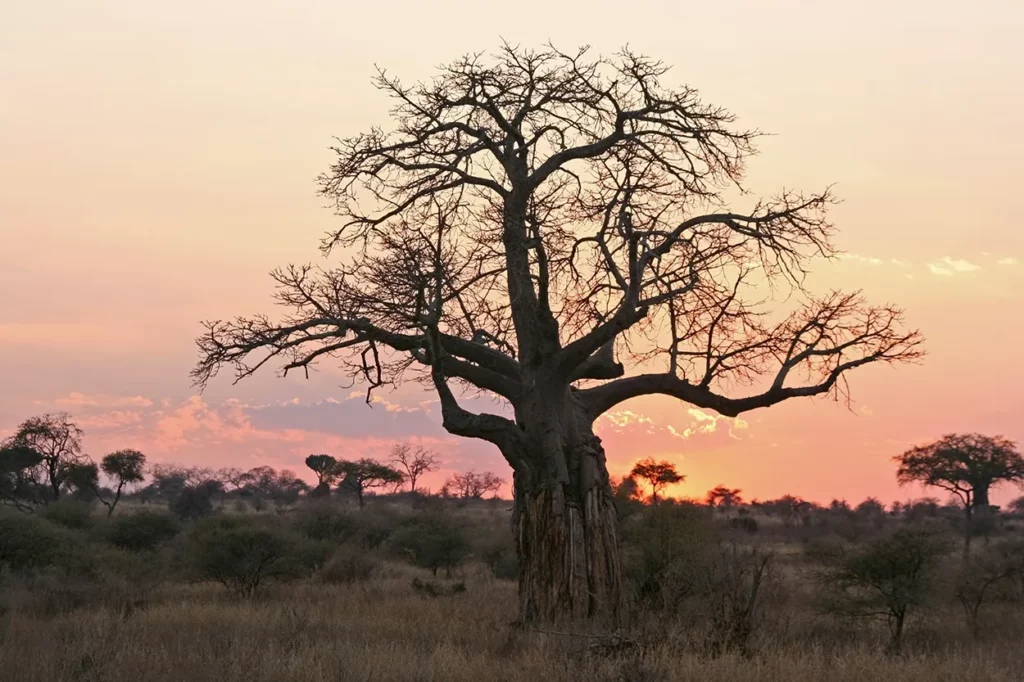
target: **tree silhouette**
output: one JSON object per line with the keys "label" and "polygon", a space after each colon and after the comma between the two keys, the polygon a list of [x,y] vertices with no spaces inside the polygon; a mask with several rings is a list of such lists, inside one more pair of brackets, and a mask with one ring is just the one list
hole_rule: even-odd
{"label": "tree silhouette", "polygon": [[338,460],[337,470],[342,479],[338,489],[356,493],[360,508],[364,508],[364,493],[367,489],[399,484],[404,480],[402,473],[386,465],[380,463],[372,459],[365,458],[357,461]]}
{"label": "tree silhouette", "polygon": [[337,469],[338,462],[333,456],[325,454],[315,454],[308,456],[305,460],[305,465],[316,474],[318,481],[317,489],[321,490],[326,486],[330,486],[337,477],[339,473]]}
{"label": "tree silhouette", "polygon": [[[583,617],[622,606],[623,585],[615,515],[603,448],[592,427],[597,417],[634,397],[659,394],[730,417],[797,397],[828,395],[848,399],[846,373],[865,364],[912,360],[921,354],[917,332],[901,330],[901,311],[893,306],[871,307],[856,293],[832,292],[820,298],[803,296],[802,282],[811,258],[835,254],[826,210],[834,200],[828,191],[808,195],[787,191],[737,210],[726,206],[727,194],[738,187],[758,133],[735,128],[733,115],[700,99],[695,89],[663,86],[667,66],[626,50],[611,58],[503,45],[491,58],[471,54],[444,67],[428,82],[408,85],[381,70],[375,84],[392,100],[394,124],[338,141],[335,162],[320,179],[321,193],[335,206],[340,225],[323,239],[323,252],[344,251],[334,267],[290,266],[274,272],[278,302],[290,311],[277,321],[265,316],[207,322],[193,376],[202,387],[225,365],[240,379],[276,362],[288,373],[330,358],[371,390],[403,380],[419,380],[436,390],[446,431],[495,444],[514,471],[514,526],[521,563],[520,614],[523,620]],[[505,402],[510,416],[471,411],[459,398],[463,389],[479,389]],[[803,304],[768,321],[764,290],[796,289]],[[644,370],[630,377],[617,355]],[[732,386],[748,392],[730,396]]]}
{"label": "tree silhouette", "polygon": [[487,493],[495,494],[506,481],[491,472],[478,473],[474,471],[453,474],[445,483],[444,488],[451,496],[467,499],[481,499]]}
{"label": "tree silhouette", "polygon": [[931,443],[913,448],[893,458],[898,463],[897,480],[902,485],[916,482],[946,490],[954,494],[962,502],[966,517],[965,551],[969,550],[972,533],[974,510],[989,508],[989,490],[1003,482],[1021,484],[1024,480],[1024,460],[1012,442],[1000,436],[992,437],[973,433],[969,434],[949,434]]}
{"label": "tree silhouette", "polygon": [[32,451],[40,455],[40,462],[26,473],[34,478],[34,486],[41,494],[33,501],[44,504],[58,499],[69,482],[68,478],[74,466],[86,462],[81,450],[82,431],[71,419],[70,413],[58,412],[30,418],[20,424],[15,434],[1,445],[6,449],[15,448]]}
{"label": "tree silhouette", "polygon": [[111,516],[125,489],[133,486],[143,481],[146,458],[144,454],[136,450],[127,449],[114,452],[107,455],[101,460],[100,468],[114,482],[113,497],[109,502],[102,497],[98,498],[107,508],[107,516]]}
{"label": "tree silhouette", "polygon": [[651,488],[651,502],[657,502],[659,492],[667,485],[684,481],[686,477],[677,472],[674,465],[667,461],[656,462],[653,458],[647,458],[636,463],[630,473],[629,477],[644,479]]}
{"label": "tree silhouette", "polygon": [[705,501],[709,506],[716,507],[731,507],[743,504],[743,501],[740,489],[729,489],[722,485],[718,485],[707,493]]}
{"label": "tree silhouette", "polygon": [[406,479],[410,485],[410,492],[416,492],[418,479],[424,474],[435,471],[440,467],[440,459],[435,452],[419,447],[413,447],[407,444],[398,444],[393,447],[391,454],[391,463],[395,468],[404,470]]}

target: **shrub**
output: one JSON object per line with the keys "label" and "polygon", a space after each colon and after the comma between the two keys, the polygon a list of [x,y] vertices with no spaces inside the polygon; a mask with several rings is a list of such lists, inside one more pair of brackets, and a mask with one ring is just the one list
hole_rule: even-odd
{"label": "shrub", "polygon": [[697,572],[704,557],[716,544],[709,508],[688,504],[671,504],[663,503],[648,508],[625,527],[625,565],[626,577],[638,601],[646,607],[671,610],[678,608],[683,600],[694,593]]}
{"label": "shrub", "polygon": [[74,499],[62,499],[47,505],[43,511],[43,515],[47,520],[66,528],[77,530],[87,529],[93,525],[92,506],[90,502]]}
{"label": "shrub", "polygon": [[62,551],[68,548],[64,543],[70,541],[58,529],[44,521],[31,516],[17,515],[0,515],[0,567],[16,573],[30,573],[41,570],[58,562]]}
{"label": "shrub", "polygon": [[237,517],[212,518],[194,527],[188,537],[187,550],[190,562],[198,577],[219,582],[232,591],[242,596],[252,596],[269,580],[287,580],[309,575],[318,553],[308,551],[299,538],[283,529]]}
{"label": "shrub", "polygon": [[183,521],[193,520],[209,516],[213,511],[212,494],[210,490],[203,486],[189,486],[182,489],[175,497],[169,506],[171,512],[179,519]]}
{"label": "shrub", "polygon": [[368,553],[353,545],[343,545],[335,550],[328,561],[321,568],[317,574],[317,579],[322,582],[333,584],[346,584],[365,581],[371,578],[373,574],[379,570],[381,562],[375,555]]}
{"label": "shrub", "polygon": [[862,546],[843,550],[837,548],[831,556],[826,554],[818,555],[826,560],[826,567],[820,576],[825,589],[825,605],[827,610],[837,615],[853,618],[881,619],[887,623],[891,636],[888,649],[893,652],[900,652],[907,615],[915,608],[924,604],[931,591],[936,568],[947,547],[945,540],[934,533],[915,528],[904,528]]}
{"label": "shrub", "polygon": [[180,529],[178,521],[172,516],[166,513],[148,510],[142,510],[132,514],[117,516],[111,521],[108,532],[108,539],[114,545],[125,550],[134,551],[152,550],[175,537]]}
{"label": "shrub", "polygon": [[478,556],[487,566],[495,578],[506,580],[517,580],[519,572],[519,565],[517,553],[511,538],[507,532],[492,533],[487,541],[481,543],[475,551]]}
{"label": "shrub", "polygon": [[407,557],[417,566],[430,569],[435,576],[440,568],[444,568],[450,578],[452,568],[460,565],[468,553],[470,548],[463,530],[449,517],[441,515],[433,515],[418,519],[401,528],[393,534],[390,540],[391,547],[398,555]]}
{"label": "shrub", "polygon": [[466,587],[464,582],[457,582],[447,586],[431,581],[424,581],[414,577],[411,584],[414,590],[421,595],[433,598],[444,596],[449,596],[466,592]]}
{"label": "shrub", "polygon": [[758,532],[759,528],[758,522],[753,518],[749,516],[740,516],[735,518],[731,518],[728,522],[728,528],[750,534],[754,534]]}
{"label": "shrub", "polygon": [[304,535],[315,540],[330,541],[341,543],[347,542],[355,536],[359,529],[357,520],[337,504],[325,500],[311,502],[300,507],[293,516],[295,528]]}

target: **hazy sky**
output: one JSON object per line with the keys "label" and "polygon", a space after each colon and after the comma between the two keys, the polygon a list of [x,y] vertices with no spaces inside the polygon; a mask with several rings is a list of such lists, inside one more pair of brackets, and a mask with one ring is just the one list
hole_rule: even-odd
{"label": "hazy sky", "polygon": [[387,101],[369,86],[375,63],[409,80],[430,76],[433,67],[465,52],[492,49],[501,38],[530,47],[550,40],[567,50],[584,43],[606,53],[625,45],[674,65],[670,77],[737,113],[742,125],[770,131],[750,169],[750,188],[769,193],[783,186],[815,190],[833,182],[844,201],[833,214],[847,259],[818,267],[813,285],[862,288],[874,302],[898,302],[928,338],[929,356],[920,367],[870,368],[852,375],[854,410],[825,401],[794,402],[725,421],[660,397],[634,401],[600,424],[615,474],[646,454],[673,459],[689,479],[676,493],[696,496],[720,482],[763,498],[790,492],[823,501],[876,494],[886,502],[921,494],[896,488],[890,458],[910,445],[953,431],[975,430],[1024,440],[1024,378],[1019,349],[1024,331],[1024,225],[1019,206],[1024,139],[1019,130],[1024,97],[1024,4],[1018,0],[862,2],[763,0],[704,2],[522,1],[510,4],[446,0],[377,2],[248,0],[0,2],[0,437],[33,413],[66,408],[81,420],[91,454],[138,446],[155,460],[242,467],[265,463],[299,469],[309,452],[328,451],[344,457],[382,455],[395,440],[413,439],[441,449],[451,469],[509,470],[490,446],[454,439],[443,433],[430,395],[408,386],[369,409],[328,370],[307,381],[261,376],[235,387],[223,379],[198,398],[188,384],[199,320],[270,310],[268,271],[275,266],[318,259],[317,240],[334,222],[315,194],[314,177],[328,165],[331,139],[387,123]]}

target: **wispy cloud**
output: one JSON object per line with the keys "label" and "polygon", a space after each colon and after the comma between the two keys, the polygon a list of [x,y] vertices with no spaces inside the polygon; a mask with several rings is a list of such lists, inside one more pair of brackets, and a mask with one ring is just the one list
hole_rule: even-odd
{"label": "wispy cloud", "polygon": [[981,269],[981,267],[964,259],[956,259],[946,256],[939,261],[927,264],[929,269],[933,274],[940,276],[951,276],[958,273],[966,273],[976,271]]}
{"label": "wispy cloud", "polygon": [[853,253],[841,253],[838,257],[843,260],[854,261],[868,265],[877,266],[881,265],[884,262],[880,259],[875,257],[871,257]]}
{"label": "wispy cloud", "polygon": [[1014,266],[1019,263],[1018,259],[1014,257],[1006,257],[998,260],[997,263],[998,265],[1007,266]]}

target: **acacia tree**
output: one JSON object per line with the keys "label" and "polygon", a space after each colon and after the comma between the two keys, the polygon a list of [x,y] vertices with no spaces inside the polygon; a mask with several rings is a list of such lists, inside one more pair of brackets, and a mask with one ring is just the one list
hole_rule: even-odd
{"label": "acacia tree", "polygon": [[[329,357],[371,390],[407,379],[419,379],[436,390],[446,431],[495,444],[514,471],[514,529],[520,561],[520,616],[526,620],[590,615],[622,605],[621,560],[604,451],[592,425],[599,416],[633,397],[659,394],[730,417],[796,397],[830,394],[847,399],[846,374],[867,363],[907,361],[920,356],[918,333],[902,330],[900,309],[869,306],[859,294],[833,292],[788,312],[763,307],[764,292],[790,285],[800,290],[810,257],[835,254],[826,210],[834,199],[828,191],[806,195],[789,191],[736,208],[726,206],[759,134],[735,127],[731,113],[703,102],[693,88],[664,86],[665,65],[626,50],[608,59],[549,48],[532,51],[504,44],[492,57],[470,55],[441,68],[429,83],[407,84],[381,70],[375,83],[392,101],[393,125],[339,140],[336,160],[320,179],[320,191],[334,206],[341,222],[322,242],[323,254],[344,251],[331,267],[291,266],[274,272],[278,302],[290,311],[277,320],[265,316],[208,322],[198,342],[200,357],[192,376],[201,387],[226,365],[241,379],[274,362],[286,371],[304,370]],[[479,390],[505,403],[502,415],[472,410],[463,399],[465,390]]]}
{"label": "acacia tree", "polygon": [[949,434],[931,443],[913,448],[893,458],[899,465],[896,478],[901,485],[916,482],[950,491],[961,501],[966,518],[965,539],[965,551],[969,550],[975,509],[985,510],[990,506],[989,493],[991,488],[1005,482],[1020,484],[1024,481],[1024,459],[1016,449],[1015,443],[1000,436],[990,437],[973,433],[969,434]]}
{"label": "acacia tree", "polygon": [[667,461],[656,461],[652,458],[647,458],[636,463],[630,473],[630,477],[644,479],[651,488],[651,502],[656,503],[658,499],[658,492],[668,485],[685,481],[685,476],[678,473],[674,465]]}
{"label": "acacia tree", "polygon": [[491,472],[481,472],[469,471],[455,474],[445,482],[443,489],[453,496],[465,499],[482,499],[487,492],[496,495],[501,486],[505,484],[504,480]]}
{"label": "acacia tree", "polygon": [[338,489],[356,493],[360,509],[364,508],[364,493],[367,489],[401,484],[404,479],[403,473],[372,459],[365,458],[355,461],[339,460],[337,464],[337,473],[343,477]]}
{"label": "acacia tree", "polygon": [[729,508],[743,504],[743,501],[740,489],[730,489],[720,484],[706,494],[706,502],[709,506],[716,507],[724,507]]}
{"label": "acacia tree", "polygon": [[78,465],[87,461],[81,451],[82,431],[66,412],[57,412],[30,418],[20,424],[15,434],[2,444],[2,448],[36,452],[39,456],[39,462],[25,473],[37,483],[33,487],[41,494],[33,501],[44,504],[58,499],[71,481],[69,477]]}
{"label": "acacia tree", "polygon": [[391,454],[391,464],[397,469],[404,470],[405,479],[410,483],[410,492],[415,492],[419,478],[424,474],[438,470],[441,463],[439,456],[434,452],[419,446],[414,448],[407,444],[398,444],[393,447]]}
{"label": "acacia tree", "polygon": [[305,460],[306,466],[312,470],[317,477],[318,487],[331,484],[337,475],[337,461],[333,456],[325,454],[314,454],[308,456]]}

